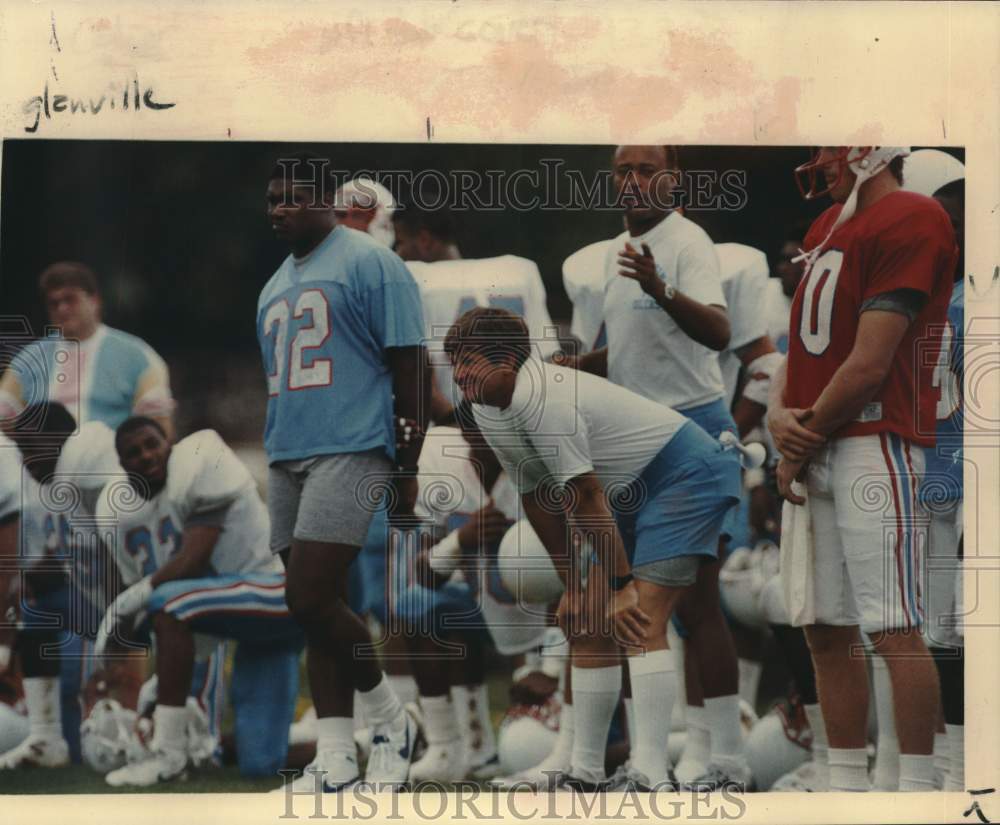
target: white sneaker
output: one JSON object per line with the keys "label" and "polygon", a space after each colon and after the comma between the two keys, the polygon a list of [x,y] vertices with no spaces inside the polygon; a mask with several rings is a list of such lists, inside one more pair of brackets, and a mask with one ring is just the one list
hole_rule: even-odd
{"label": "white sneaker", "polygon": [[160,750],[152,752],[148,758],[124,766],[107,774],[105,778],[107,783],[113,787],[135,786],[146,787],[169,781],[186,779],[187,757],[184,752],[168,750]]}
{"label": "white sneaker", "polygon": [[463,743],[460,738],[449,742],[428,745],[427,749],[421,758],[413,763],[409,775],[410,781],[414,783],[424,781],[453,782],[463,780],[469,767]]}
{"label": "white sneaker", "polygon": [[417,722],[405,708],[393,722],[374,725],[372,729],[371,751],[366,768],[365,780],[378,786],[403,785],[407,780],[419,730]]}
{"label": "white sneaker", "polygon": [[70,760],[68,744],[64,738],[48,738],[29,734],[28,738],[15,747],[0,756],[0,770],[8,770],[29,767],[55,768],[64,766],[69,764]]}
{"label": "white sneaker", "polygon": [[291,792],[302,793],[315,793],[319,782],[323,793],[336,793],[349,788],[361,779],[356,758],[353,754],[326,751],[319,754],[303,771],[302,775],[291,782],[290,789],[284,784],[270,793],[283,794]]}
{"label": "white sneaker", "polygon": [[828,770],[820,770],[814,762],[810,760],[802,764],[792,771],[785,774],[775,781],[769,790],[775,792],[826,792],[830,790]]}
{"label": "white sneaker", "polygon": [[553,790],[557,779],[560,775],[569,771],[569,764],[546,760],[533,767],[510,775],[490,779],[488,783],[490,787],[502,790],[519,789],[541,791]]}

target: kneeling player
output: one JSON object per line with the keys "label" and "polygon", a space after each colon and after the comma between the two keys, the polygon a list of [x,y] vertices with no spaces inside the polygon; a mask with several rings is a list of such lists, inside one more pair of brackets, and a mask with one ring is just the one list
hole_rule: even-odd
{"label": "kneeling player", "polygon": [[285,604],[284,575],[279,561],[270,554],[268,515],[248,471],[213,430],[195,433],[172,447],[160,426],[151,419],[134,416],[117,429],[115,446],[123,469],[129,474],[128,488],[117,482],[105,486],[97,507],[98,520],[115,523],[114,556],[123,581],[130,586],[112,603],[99,631],[98,647],[103,651],[126,619],[138,630],[151,628],[156,636],[158,692],[150,757],[110,772],[105,779],[113,786],[145,786],[179,777],[187,770],[187,714],[185,705],[201,640],[234,639],[240,642],[234,665],[233,692],[240,766],[244,773],[271,774],[283,764],[297,690],[297,663],[302,637]]}
{"label": "kneeling player", "polygon": [[630,778],[634,787],[673,787],[666,746],[676,685],[665,626],[681,594],[694,583],[700,563],[717,558],[717,538],[725,513],[739,498],[739,459],[681,414],[597,377],[544,363],[532,355],[527,329],[518,315],[498,309],[475,309],[460,317],[444,343],[465,398],[472,402],[477,424],[520,491],[525,512],[565,579],[567,588],[558,612],[571,642],[575,730],[570,770],[557,784],[591,790],[605,786],[604,749],[622,680],[617,643],[627,647],[637,725]]}

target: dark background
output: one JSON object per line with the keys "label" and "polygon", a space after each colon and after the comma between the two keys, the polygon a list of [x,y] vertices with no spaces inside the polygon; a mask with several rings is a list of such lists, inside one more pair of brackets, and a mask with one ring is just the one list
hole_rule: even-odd
{"label": "dark background", "polygon": [[[307,149],[331,160],[334,170],[381,170],[535,170],[544,178],[543,159],[558,159],[589,181],[610,165],[612,146],[383,144],[307,144],[10,140],[3,143],[2,207],[0,211],[0,304],[3,316],[25,315],[38,334],[46,323],[36,278],[45,265],[60,259],[80,260],[94,267],[101,281],[105,322],[143,337],[168,361],[178,408],[179,434],[210,425],[231,440],[259,441],[266,397],[255,335],[257,294],[288,251],[272,237],[264,212],[264,190],[276,158]],[[686,209],[716,240],[745,242],[772,254],[790,224],[813,219],[830,202],[804,203],[791,171],[811,155],[807,148],[725,147],[681,147],[681,170],[745,171],[748,199],[738,211]],[[562,285],[561,265],[566,256],[587,243],[612,237],[623,229],[617,210],[561,209],[457,211],[460,247],[465,258],[515,254],[535,260],[543,276],[553,320],[568,321],[571,309]]]}

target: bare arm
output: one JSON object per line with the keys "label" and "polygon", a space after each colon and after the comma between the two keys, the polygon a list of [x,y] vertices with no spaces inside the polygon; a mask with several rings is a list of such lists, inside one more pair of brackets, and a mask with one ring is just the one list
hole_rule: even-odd
{"label": "bare arm", "polygon": [[712,304],[704,304],[691,298],[677,290],[669,300],[666,296],[666,286],[656,270],[656,262],[648,245],[643,244],[641,254],[627,243],[618,260],[620,267],[619,276],[636,280],[644,292],[654,299],[657,303],[677,324],[689,338],[715,351],[723,351],[728,347],[731,332],[728,314],[724,307]]}
{"label": "bare arm", "polygon": [[892,311],[870,310],[860,316],[856,338],[851,353],[837,370],[813,406],[808,428],[824,436],[828,436],[855,419],[881,388],[892,366],[898,348],[911,322],[906,315]]}
{"label": "bare arm", "polygon": [[396,517],[404,517],[412,515],[418,492],[416,474],[418,462],[427,426],[431,399],[431,386],[426,349],[422,346],[389,348],[386,352],[393,378],[394,408],[394,421],[406,420],[414,430],[414,437],[407,443],[397,438],[396,463],[402,474],[395,475],[393,482],[397,492],[397,498],[390,515]]}
{"label": "bare arm", "polygon": [[[734,406],[733,415],[740,438],[744,437],[762,420],[767,408],[763,405],[752,400],[741,394]],[[765,335],[737,349],[735,353],[745,368],[749,368],[754,361],[763,356],[777,351],[769,337]]]}
{"label": "bare arm", "polygon": [[207,573],[212,552],[222,531],[221,527],[213,525],[199,525],[185,526],[180,550],[169,559],[151,578],[150,582],[153,588],[165,582],[181,579],[197,578]]}

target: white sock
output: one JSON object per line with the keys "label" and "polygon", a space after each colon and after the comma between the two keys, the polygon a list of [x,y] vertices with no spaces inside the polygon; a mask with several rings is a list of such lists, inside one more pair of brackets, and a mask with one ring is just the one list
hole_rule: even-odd
{"label": "white sock", "polygon": [[745,762],[739,706],[739,695],[731,695],[704,699],[704,716],[710,737],[710,763],[726,768],[738,766]]}
{"label": "white sock", "polygon": [[48,739],[62,739],[61,716],[60,683],[59,677],[27,677],[22,680],[28,714],[30,735]]}
{"label": "white sock", "polygon": [[424,718],[424,726],[428,742],[432,744],[441,744],[453,742],[460,740],[460,735],[455,708],[450,696],[446,694],[442,696],[420,696],[420,704]]}
{"label": "white sock", "polygon": [[630,656],[628,662],[633,694],[632,703],[636,712],[635,737],[631,750],[631,762],[633,767],[648,778],[653,786],[666,781],[669,777],[670,761],[667,747],[676,687],[674,672],[675,667],[673,655],[668,648],[647,653],[643,656]]}
{"label": "white sock", "polygon": [[383,673],[382,679],[373,689],[367,692],[359,692],[358,697],[362,703],[365,716],[372,725],[386,724],[396,720],[402,712],[402,706],[398,698],[392,689],[388,680]]}
{"label": "white sock", "polygon": [[477,752],[491,755],[496,753],[496,741],[490,716],[488,686],[484,683],[466,686],[469,713],[468,722],[471,749]]}
{"label": "white sock", "polygon": [[415,680],[413,676],[408,674],[400,675],[392,675],[386,674],[386,678],[399,700],[401,704],[414,703],[418,702],[418,688]]}
{"label": "white sock", "polygon": [[820,705],[814,704],[812,705],[804,705],[804,711],[808,720],[813,735],[812,746],[812,760],[817,774],[828,780],[829,775],[828,744],[824,722]]}
{"label": "white sock", "polygon": [[711,752],[710,748],[711,744],[710,735],[705,715],[705,707],[688,705],[685,709],[685,718],[687,734],[683,757],[696,763],[707,766],[710,760]]}
{"label": "white sock", "polygon": [[368,725],[359,691],[354,690],[353,715],[353,729],[356,731],[366,728]]}
{"label": "white sock", "polygon": [[560,712],[558,737],[552,750],[539,766],[541,769],[551,768],[563,770],[569,767],[571,759],[574,736],[574,713],[572,705],[564,704]]}
{"label": "white sock", "polygon": [[740,698],[747,702],[751,707],[756,708],[756,699],[762,671],[762,664],[756,661],[738,658],[738,691]]}
{"label": "white sock", "polygon": [[895,724],[893,693],[888,668],[883,658],[878,655],[872,655],[871,660],[878,732],[876,756],[873,780],[873,789],[880,791],[896,791],[899,786],[900,775],[899,746]]}
{"label": "white sock", "polygon": [[934,781],[935,765],[934,754],[921,755],[907,754],[900,754],[899,759],[899,792],[927,792],[936,790]]}
{"label": "white sock", "polygon": [[943,790],[945,784],[950,771],[950,748],[947,733],[936,732],[935,735],[933,752],[935,763],[935,790]]}
{"label": "white sock", "polygon": [[604,762],[607,739],[613,715],[619,699],[622,679],[622,669],[620,664],[608,667],[588,668],[572,666],[572,683],[575,724],[571,763],[573,775],[588,780],[605,778]]}
{"label": "white sock", "polygon": [[866,748],[850,749],[841,749],[830,747],[828,753],[830,776],[830,791],[870,791],[868,775],[868,760]]}
{"label": "white sock", "polygon": [[623,697],[622,702],[624,706],[627,732],[630,751],[634,751],[636,744],[636,728],[634,704],[633,697]]}
{"label": "white sock", "polygon": [[354,720],[347,717],[326,717],[316,719],[317,735],[316,754],[326,751],[356,756],[356,746],[353,734],[354,728]]}
{"label": "white sock", "polygon": [[169,706],[158,703],[154,709],[153,716],[154,731],[151,746],[152,750],[167,750],[187,754],[187,733],[188,711],[186,706]]}
{"label": "white sock", "polygon": [[467,745],[469,744],[469,701],[468,690],[465,685],[454,685],[450,687],[450,693],[455,711],[460,732]]}
{"label": "white sock", "polygon": [[964,725],[946,725],[949,748],[949,771],[946,781],[945,790],[952,791],[965,791],[964,758]]}

